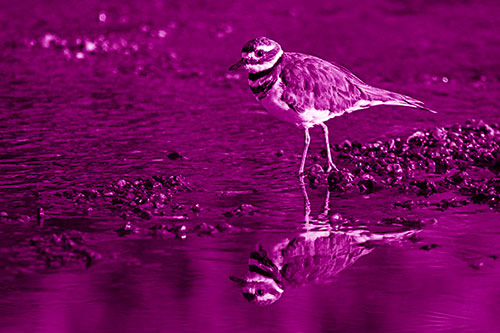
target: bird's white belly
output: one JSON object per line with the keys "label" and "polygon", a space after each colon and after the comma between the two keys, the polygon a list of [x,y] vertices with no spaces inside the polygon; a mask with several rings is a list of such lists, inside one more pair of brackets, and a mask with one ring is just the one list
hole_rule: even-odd
{"label": "bird's white belly", "polygon": [[334,117],[336,115],[332,114],[329,110],[319,110],[312,108],[310,109],[306,109],[303,113],[299,114],[300,118],[301,118],[304,125],[305,126],[311,127],[317,124],[323,123],[328,120]]}
{"label": "bird's white belly", "polygon": [[269,114],[283,121],[290,122],[299,125],[303,122],[302,121],[298,114],[292,109],[281,99],[283,92],[281,85],[281,80],[278,80],[269,91],[266,97],[260,100],[261,104],[265,107]]}

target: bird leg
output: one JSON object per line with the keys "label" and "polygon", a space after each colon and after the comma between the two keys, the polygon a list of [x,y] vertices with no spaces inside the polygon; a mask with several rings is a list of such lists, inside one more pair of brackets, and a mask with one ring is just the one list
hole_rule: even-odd
{"label": "bird leg", "polygon": [[310,201],[308,196],[306,187],[304,183],[302,181],[301,183],[301,187],[304,198],[304,220],[306,224],[309,224],[310,220],[311,206]]}
{"label": "bird leg", "polygon": [[323,129],[323,130],[325,137],[326,149],[328,161],[328,164],[327,173],[331,172],[333,168],[333,170],[338,171],[338,169],[334,163],[333,162],[330,149],[329,138],[329,133],[327,125],[323,123],[320,123],[320,124]]}
{"label": "bird leg", "polygon": [[300,166],[299,171],[299,180],[302,185],[304,183],[303,180],[305,164],[306,159],[309,146],[310,142],[310,138],[309,129],[308,127],[305,127],[305,140],[303,152]]}
{"label": "bird leg", "polygon": [[317,217],[321,220],[325,220],[329,217],[328,216],[330,210],[329,206],[330,200],[330,192],[327,186],[327,190],[323,207],[323,212]]}

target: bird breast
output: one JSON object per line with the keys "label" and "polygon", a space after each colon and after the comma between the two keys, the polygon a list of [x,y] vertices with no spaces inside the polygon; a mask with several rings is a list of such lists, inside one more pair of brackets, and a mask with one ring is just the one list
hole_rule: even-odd
{"label": "bird breast", "polygon": [[283,90],[283,83],[279,77],[273,86],[268,92],[266,96],[260,100],[261,103],[268,112],[268,113],[277,118],[281,120],[299,125],[303,122],[302,121],[298,113],[289,107],[289,105],[282,100]]}

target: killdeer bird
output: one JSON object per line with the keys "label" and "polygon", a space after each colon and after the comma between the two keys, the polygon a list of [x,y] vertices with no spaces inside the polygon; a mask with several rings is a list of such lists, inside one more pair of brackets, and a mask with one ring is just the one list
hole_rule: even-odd
{"label": "killdeer bird", "polygon": [[231,280],[241,287],[242,294],[249,302],[262,306],[267,306],[276,302],[286,290],[311,284],[331,284],[341,272],[348,268],[361,258],[373,251],[375,244],[399,244],[420,232],[415,229],[404,229],[391,232],[372,232],[363,227],[357,229],[350,227],[343,230],[321,231],[310,231],[303,233],[292,239],[283,239],[268,252],[260,244],[250,255],[248,263],[248,271],[243,278],[230,276]]}
{"label": "killdeer bird", "polygon": [[292,52],[284,52],[278,43],[266,37],[260,37],[247,42],[243,47],[240,60],[228,69],[233,70],[244,68],[248,73],[248,81],[250,88],[256,97],[270,114],[280,119],[297,125],[305,129],[305,142],[299,172],[299,179],[303,182],[302,176],[304,172],[305,163],[310,141],[309,129],[318,124],[322,127],[325,139],[328,162],[327,172],[338,170],[332,160],[330,149],[328,128],[325,121],[344,114],[378,105],[391,105],[411,107],[436,113],[429,109],[420,101],[411,97],[371,86],[365,83],[346,68],[311,55]]}

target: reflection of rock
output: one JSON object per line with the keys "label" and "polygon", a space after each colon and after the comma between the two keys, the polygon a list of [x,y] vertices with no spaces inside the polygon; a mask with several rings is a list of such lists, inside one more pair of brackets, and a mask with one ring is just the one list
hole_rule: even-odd
{"label": "reflection of rock", "polygon": [[408,229],[402,231],[387,233],[373,233],[365,229],[353,229],[340,231],[309,231],[301,234],[291,240],[285,239],[268,252],[260,245],[250,254],[249,265],[249,270],[244,278],[229,277],[241,286],[243,295],[249,302],[263,306],[269,305],[277,301],[288,288],[302,286],[310,283],[315,284],[323,284],[332,282],[339,273],[353,264],[359,259],[373,251],[373,246],[363,246],[367,244],[384,244],[401,241],[407,239],[415,234],[418,230]]}

